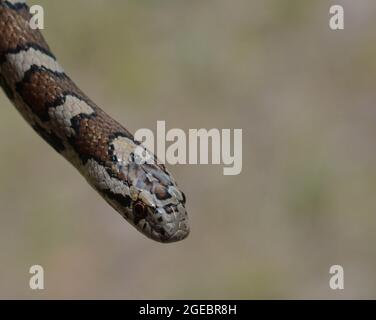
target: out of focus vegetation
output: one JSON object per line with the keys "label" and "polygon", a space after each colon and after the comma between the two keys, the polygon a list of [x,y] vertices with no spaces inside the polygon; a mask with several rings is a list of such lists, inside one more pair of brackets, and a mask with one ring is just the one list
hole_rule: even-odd
{"label": "out of focus vegetation", "polygon": [[[192,232],[187,240],[173,245],[161,245],[144,238],[108,206],[65,161],[34,134],[2,94],[1,96],[0,137],[0,298],[376,298],[376,253],[372,245],[376,240],[376,147],[376,41],[376,2],[371,0],[344,1],[258,0],[211,1],[143,0],[122,1],[86,0],[52,1],[40,0],[29,3],[43,5],[46,13],[44,34],[64,68],[90,97],[132,131],[142,127],[156,128],[156,120],[166,120],[168,128],[243,128],[243,173],[236,177],[223,176],[220,166],[177,166],[170,168],[187,196]],[[336,3],[345,5],[345,30],[334,32],[328,28],[329,6]],[[45,266],[45,291],[36,293],[28,288],[29,267],[34,264]],[[329,290],[329,267],[335,263],[345,268],[345,290],[341,292]]]}

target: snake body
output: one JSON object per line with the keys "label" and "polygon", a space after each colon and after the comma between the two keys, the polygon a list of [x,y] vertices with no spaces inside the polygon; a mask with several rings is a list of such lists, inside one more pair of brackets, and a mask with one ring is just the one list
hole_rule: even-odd
{"label": "snake body", "polygon": [[30,22],[31,16],[24,0],[0,0],[0,84],[7,96],[24,118],[42,138],[79,170],[93,188],[116,210],[128,221],[146,236],[160,242],[172,242],[184,239],[189,233],[188,217],[185,207],[185,195],[178,187],[174,179],[164,165],[159,163],[153,154],[153,163],[136,161],[135,150],[143,145],[136,141],[130,132],[108,115],[84,94],[66,74],[55,58],[39,30],[31,29]]}

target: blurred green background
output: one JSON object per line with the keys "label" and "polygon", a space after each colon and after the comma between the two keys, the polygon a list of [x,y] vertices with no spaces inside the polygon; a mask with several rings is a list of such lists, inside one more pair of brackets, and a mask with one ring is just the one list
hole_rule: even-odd
{"label": "blurred green background", "polygon": [[[243,170],[240,176],[222,176],[222,166],[182,165],[170,168],[187,197],[192,231],[188,239],[180,243],[164,245],[148,240],[127,223],[96,194],[76,171],[33,132],[2,94],[0,124],[0,298],[370,298],[376,298],[376,197],[376,106],[376,2],[372,0],[343,1],[252,0],[137,0],[127,1],[82,0],[54,1],[38,0],[28,4],[41,4],[45,10],[45,37],[66,71],[94,101],[133,132],[139,128],[156,129],[156,120],[165,120],[168,128],[243,128]],[[329,7],[333,4],[343,4],[345,9],[345,31],[331,31],[328,26]],[[345,291],[332,291],[329,287],[329,267],[335,264],[343,265],[345,272]],[[29,267],[36,263],[45,268],[45,291],[29,290]]]}

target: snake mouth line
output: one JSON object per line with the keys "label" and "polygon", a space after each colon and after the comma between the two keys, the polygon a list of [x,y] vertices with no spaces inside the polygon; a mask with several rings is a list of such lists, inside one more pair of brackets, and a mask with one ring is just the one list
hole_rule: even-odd
{"label": "snake mouth line", "polygon": [[154,221],[152,222],[148,219],[142,219],[136,226],[140,231],[152,239],[164,243],[170,243],[179,241],[184,239],[189,235],[190,231],[187,217],[183,217],[179,220],[171,222],[167,222],[161,223],[156,225]]}
{"label": "snake mouth line", "polygon": [[179,241],[184,239],[189,235],[190,231],[187,225],[186,224],[187,228],[188,229],[184,230],[180,229],[175,232],[172,236],[165,241],[162,241],[168,243]]}

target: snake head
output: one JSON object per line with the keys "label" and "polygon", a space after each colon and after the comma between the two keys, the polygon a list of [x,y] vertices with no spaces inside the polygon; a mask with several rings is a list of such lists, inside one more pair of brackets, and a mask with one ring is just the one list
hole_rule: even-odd
{"label": "snake head", "polygon": [[188,236],[189,232],[187,213],[185,206],[186,199],[184,193],[180,191],[175,182],[164,166],[155,164],[141,164],[131,163],[128,167],[128,178],[132,183],[130,190],[131,196],[134,200],[132,206],[131,222],[138,230],[154,240],[165,243],[180,241]]}
{"label": "snake head", "polygon": [[128,221],[142,233],[153,240],[165,243],[180,241],[187,237],[189,233],[189,229],[187,213],[185,206],[186,201],[184,193],[179,189],[173,177],[167,170],[164,165],[159,163],[154,155],[152,163],[141,161],[135,156],[138,145],[129,138],[120,136],[115,138],[110,145],[111,162],[106,168],[102,167],[94,161],[89,162],[87,172],[92,173],[88,180],[99,190],[108,203],[112,206]]}
{"label": "snake head", "polygon": [[[157,191],[154,193],[143,189],[138,195],[138,199],[132,204],[132,222],[138,230],[154,240],[165,243],[180,241],[188,236],[189,232],[189,228],[187,216],[187,212],[185,208],[185,195],[174,186],[169,186],[167,187],[158,183],[154,183],[152,188]],[[159,199],[161,192],[166,196],[166,199]]]}

